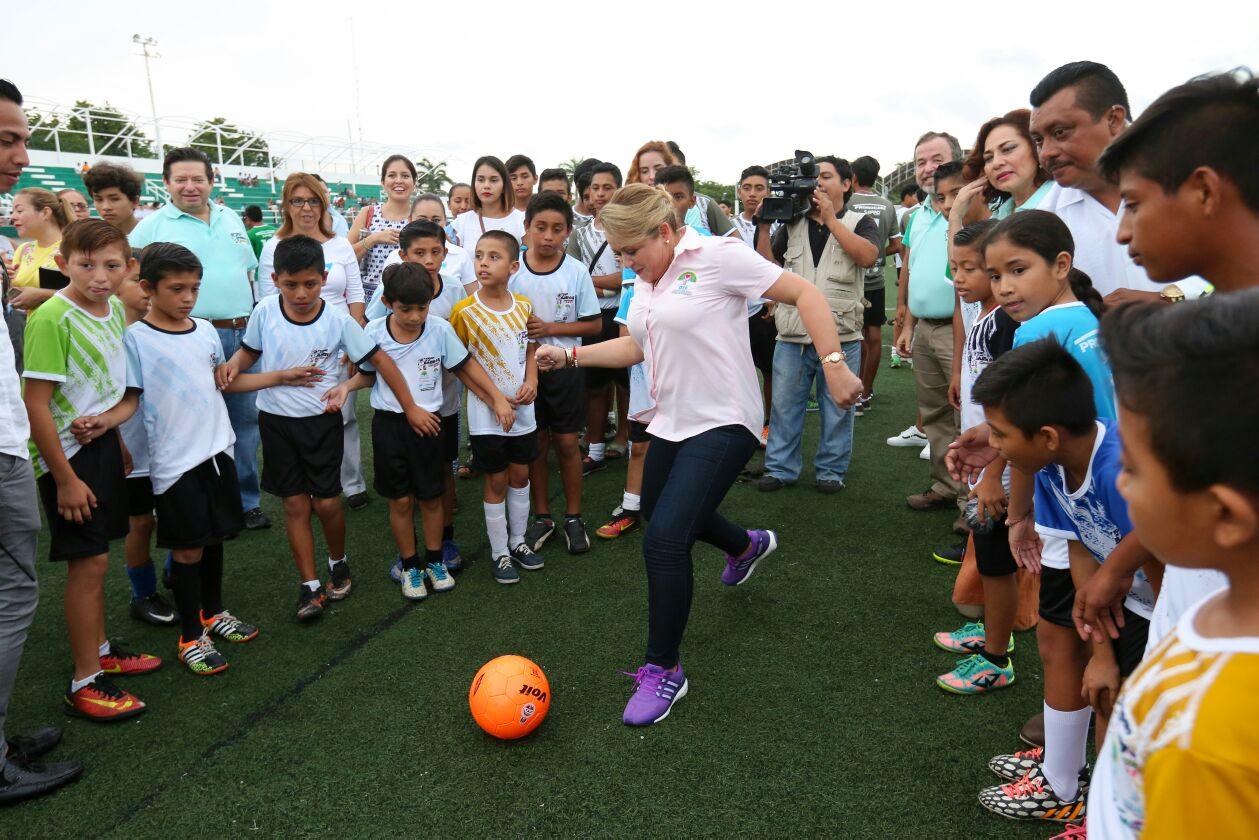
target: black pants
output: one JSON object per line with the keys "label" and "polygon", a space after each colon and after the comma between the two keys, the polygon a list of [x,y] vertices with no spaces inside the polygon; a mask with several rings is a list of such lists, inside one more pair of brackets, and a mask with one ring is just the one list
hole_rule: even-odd
{"label": "black pants", "polygon": [[647,663],[669,668],[678,663],[680,643],[688,620],[693,594],[692,546],[699,539],[730,554],[741,554],[748,546],[747,531],[718,514],[718,506],[757,447],[756,437],[743,426],[731,425],[712,429],[677,443],[653,437],[645,462],[642,492],[642,514],[649,522],[642,544],[648,581],[648,626]]}

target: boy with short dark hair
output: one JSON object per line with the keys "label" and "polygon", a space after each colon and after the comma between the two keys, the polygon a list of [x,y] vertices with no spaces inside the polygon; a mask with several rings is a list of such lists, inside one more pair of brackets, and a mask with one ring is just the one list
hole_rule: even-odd
{"label": "boy with short dark hair", "polygon": [[82,181],[91,198],[100,218],[126,234],[130,234],[140,220],[134,215],[139,205],[144,183],[143,177],[129,166],[107,162],[99,162],[82,176]]}
{"label": "boy with short dark hair", "polygon": [[872,156],[862,156],[852,161],[854,180],[854,193],[850,203],[850,208],[875,220],[883,245],[876,263],[867,270],[864,283],[865,306],[863,319],[862,372],[864,391],[862,399],[856,407],[856,415],[862,416],[873,398],[874,382],[882,356],[882,326],[887,320],[885,300],[885,255],[900,253],[902,235],[895,207],[888,199],[874,192],[874,185],[878,178],[880,165]]}
{"label": "boy with short dark hair", "polygon": [[588,193],[591,182],[591,174],[595,166],[601,163],[598,159],[588,158],[581,161],[573,171],[573,180],[576,193],[576,201],[573,207],[573,225],[575,229],[588,222],[593,218],[594,213],[589,204],[589,197]]}
{"label": "boy with short dark hair", "polygon": [[510,156],[505,163],[509,178],[509,185],[514,195],[515,208],[522,211],[526,210],[531,199],[534,194],[534,188],[537,183],[537,171],[534,163],[530,157],[520,154]]}
{"label": "boy with short dark hair", "polygon": [[520,582],[513,560],[527,570],[542,569],[543,561],[526,542],[530,495],[530,467],[538,458],[538,438],[533,405],[539,387],[535,360],[536,342],[530,339],[529,324],[533,314],[529,299],[508,290],[508,279],[519,270],[519,242],[506,231],[487,231],[475,246],[475,262],[480,289],[454,307],[450,320],[456,334],[489,375],[497,391],[515,407],[515,421],[505,432],[491,406],[475,395],[468,400],[469,436],[475,460],[485,473],[484,510],[495,580],[503,585]]}
{"label": "boy with short dark hair", "polygon": [[538,192],[553,192],[560,195],[571,203],[572,199],[570,191],[568,174],[562,168],[551,168],[542,171],[538,179]]}
{"label": "boy with short dark hair", "polygon": [[755,217],[761,203],[768,194],[769,171],[764,166],[752,165],[742,171],[737,187],[738,195],[742,205],[742,211],[734,216],[733,221],[741,236],[748,245],[755,248],[758,226]]}
{"label": "boy with short dark hair", "polygon": [[242,220],[249,240],[256,257],[260,257],[263,248],[266,242],[275,236],[276,228],[273,224],[265,223],[262,209],[257,205],[247,205],[242,212]]}
{"label": "boy with short dark hair", "polygon": [[694,177],[685,165],[675,165],[662,168],[656,174],[656,185],[665,188],[673,199],[679,218],[684,218],[688,226],[692,226],[702,233],[715,236],[741,236],[740,232],[731,219],[710,199],[700,200],[696,192]]}
{"label": "boy with short dark hair", "polygon": [[[301,579],[297,616],[302,621],[320,616],[328,600],[341,600],[349,596],[353,584],[345,551],[345,520],[340,501],[343,440],[339,405],[326,393],[310,390],[318,376],[304,383],[271,386],[260,391],[257,399],[264,460],[262,489],[283,499],[286,530]],[[273,279],[279,294],[265,297],[251,315],[240,350],[219,370],[219,383],[226,390],[239,374],[261,360],[261,372],[270,373],[299,366],[320,368],[326,381],[334,381],[344,353],[354,365],[370,361],[394,392],[412,427],[422,434],[439,434],[440,420],[416,406],[400,371],[346,312],[330,307],[319,297],[326,275],[322,245],[313,239],[301,235],[285,238],[275,250]],[[309,520],[313,511],[321,520],[329,552],[330,584],[326,591],[315,568],[313,531]]]}
{"label": "boy with short dark hair", "polygon": [[[530,247],[522,257],[518,273],[511,279],[510,290],[527,298],[532,306],[527,326],[529,340],[575,349],[583,337],[598,335],[603,325],[589,270],[581,262],[566,255],[562,247],[571,232],[571,207],[555,194],[537,195],[529,204],[525,224]],[[539,453],[530,472],[535,519],[525,538],[530,549],[537,552],[557,529],[549,509],[547,452],[554,442],[565,492],[566,505],[563,529],[569,553],[576,554],[587,552],[590,546],[581,516],[583,466],[577,438],[586,421],[585,378],[579,369],[551,370],[539,377],[536,411]]]}
{"label": "boy with short dark hair", "polygon": [[65,615],[74,670],[64,701],[66,714],[103,722],[123,720],[145,712],[144,702],[116,685],[103,674],[135,675],[152,672],[163,664],[156,656],[126,652],[107,640],[104,627],[104,589],[110,542],[124,537],[128,529],[123,449],[116,428],[134,413],[137,399],[126,393],[125,315],[123,305],[113,294],[135,266],[127,239],[118,229],[99,219],[74,221],[64,230],[56,262],[70,282],[32,313],[25,330],[26,357],[24,399],[31,430],[30,450],[50,534],[50,560],[66,562]]}
{"label": "boy with short dark hair", "polygon": [[1231,836],[1259,824],[1259,752],[1255,750],[1254,700],[1259,668],[1259,459],[1239,456],[1236,442],[1251,438],[1259,420],[1259,291],[1249,290],[1169,307],[1119,307],[1102,321],[1101,334],[1114,374],[1125,469],[1119,484],[1140,541],[1173,570],[1218,570],[1226,584],[1191,604],[1127,682],[1120,694],[1093,774],[1089,800],[1089,833],[1104,838]]}
{"label": "boy with short dark hair", "polygon": [[[1071,569],[1042,568],[1040,635],[1051,630],[1058,635],[1072,626],[1071,609],[1075,587],[1083,586],[1110,557],[1141,548],[1116,485],[1121,469],[1119,436],[1113,421],[1098,418],[1090,379],[1081,366],[1059,342],[1051,338],[1024,344],[993,362],[975,381],[972,396],[984,409],[992,443],[1013,468],[1035,476],[1037,530],[1068,540]],[[1155,596],[1148,578],[1138,569],[1125,602],[1125,624],[1119,639],[1094,641],[1087,650],[1077,637],[1074,656],[1045,661],[1045,749],[993,757],[988,766],[1009,782],[980,792],[981,805],[1010,819],[1074,820],[1084,816],[1087,789],[1085,752],[1092,705],[1098,713],[1097,732],[1100,741],[1121,680],[1136,668],[1143,654]],[[1055,602],[1055,591],[1065,595]]]}

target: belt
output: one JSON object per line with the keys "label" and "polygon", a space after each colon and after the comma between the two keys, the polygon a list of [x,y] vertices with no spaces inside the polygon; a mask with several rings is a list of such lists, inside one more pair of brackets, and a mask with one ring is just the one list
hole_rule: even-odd
{"label": "belt", "polygon": [[920,318],[918,320],[933,326],[952,325],[952,317],[948,318]]}
{"label": "belt", "polygon": [[230,329],[242,329],[246,327],[248,320],[248,316],[241,316],[241,317],[225,319],[211,319],[211,323],[215,328]]}

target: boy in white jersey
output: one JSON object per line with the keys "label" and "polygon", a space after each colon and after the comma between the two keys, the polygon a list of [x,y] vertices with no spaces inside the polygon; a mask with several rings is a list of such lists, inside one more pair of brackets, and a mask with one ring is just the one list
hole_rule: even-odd
{"label": "boy in white jersey", "polygon": [[[532,306],[527,328],[529,340],[564,347],[577,347],[583,337],[599,335],[603,321],[588,268],[564,253],[564,243],[571,232],[572,208],[556,194],[548,193],[533,197],[524,218],[530,248],[522,256],[520,268],[510,282],[511,293],[526,297]],[[577,438],[586,421],[586,397],[584,371],[573,369],[550,371],[539,379],[536,411],[539,454],[530,471],[535,519],[525,539],[530,549],[538,552],[557,528],[549,510],[547,450],[554,443],[565,493],[566,506],[563,531],[570,555],[588,552],[590,545],[581,516],[583,467]]]}
{"label": "boy in white jersey", "polygon": [[519,242],[506,231],[490,231],[482,235],[475,248],[475,261],[480,289],[454,307],[450,321],[455,333],[489,376],[497,391],[515,407],[515,422],[506,432],[491,407],[474,394],[468,401],[469,432],[474,458],[485,474],[484,508],[495,579],[504,585],[520,581],[513,560],[527,570],[542,569],[543,561],[526,543],[530,495],[530,466],[538,457],[537,429],[533,404],[538,388],[535,358],[536,342],[530,340],[528,326],[532,310],[529,299],[508,291],[508,278],[519,269]]}
{"label": "boy in white jersey", "polygon": [[128,528],[124,465],[117,427],[134,413],[137,398],[125,394],[126,362],[123,340],[125,321],[122,303],[113,296],[122,280],[134,269],[130,246],[122,233],[102,220],[84,219],[65,227],[56,261],[70,283],[44,303],[29,317],[25,332],[24,401],[30,424],[30,451],[50,533],[49,559],[66,563],[65,616],[74,671],[64,700],[66,713],[97,721],[118,721],[139,715],[147,708],[141,700],[116,686],[104,674],[136,675],[156,670],[163,663],[154,655],[128,653],[111,644],[104,631],[104,583],[107,571],[109,543],[126,535]]}
{"label": "boy in white jersey", "polygon": [[[259,426],[264,458],[262,489],[283,499],[287,533],[301,581],[297,615],[301,621],[321,616],[327,600],[341,600],[349,595],[353,584],[345,554],[345,520],[340,501],[340,465],[343,453],[340,405],[323,394],[295,385],[267,387],[258,394]],[[240,372],[260,361],[263,373],[298,367],[319,367],[331,383],[344,354],[355,365],[370,360],[395,393],[412,427],[424,434],[438,434],[440,421],[417,407],[399,370],[346,312],[327,306],[319,295],[326,278],[321,244],[307,236],[286,237],[275,250],[273,279],[280,294],[266,297],[252,312],[240,350],[219,371],[219,384],[226,389]],[[315,568],[311,512],[320,518],[329,550],[330,584],[326,592]]]}
{"label": "boy in white jersey", "polygon": [[[151,305],[146,317],[129,326],[125,338],[128,390],[141,398],[136,417],[142,425],[151,507],[157,511],[157,546],[171,550],[170,585],[178,607],[181,632],[177,647],[178,658],[195,675],[206,676],[224,671],[229,665],[213,644],[212,635],[237,644],[255,639],[258,629],[235,618],[222,604],[223,541],[235,537],[245,526],[233,457],[234,435],[215,374],[222,361],[222,346],[211,323],[188,315],[197,302],[203,270],[197,256],[181,245],[158,242],[146,247],[140,269],[144,290]],[[274,385],[312,382],[323,375],[317,367],[238,376],[230,387],[235,393]]]}
{"label": "boy in white jersey", "polygon": [[[370,363],[365,363],[360,374],[343,386],[346,391],[333,397],[342,401],[348,392],[371,384],[375,488],[388,501],[391,526],[400,558],[399,580],[404,598],[420,601],[427,596],[426,574],[435,591],[447,591],[455,586],[443,560],[444,495],[452,476],[444,435],[420,436],[412,430],[389,388],[375,376]],[[421,410],[434,415],[446,404],[446,373],[453,372],[490,406],[505,431],[515,422],[512,407],[495,388],[479,364],[469,356],[446,319],[431,312],[436,273],[414,262],[386,267],[381,279],[390,313],[368,324],[367,335],[396,363]],[[419,501],[425,549],[423,562],[418,554],[413,523],[413,498]]]}

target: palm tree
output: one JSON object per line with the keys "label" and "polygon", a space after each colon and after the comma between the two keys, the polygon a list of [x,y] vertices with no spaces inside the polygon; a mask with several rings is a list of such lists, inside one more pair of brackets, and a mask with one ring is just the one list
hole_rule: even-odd
{"label": "palm tree", "polygon": [[586,158],[583,156],[575,156],[560,164],[560,168],[566,171],[570,177],[573,177],[576,169]]}
{"label": "palm tree", "polygon": [[414,161],[418,172],[417,187],[422,192],[442,193],[453,181],[446,169],[447,163],[444,161],[433,163],[426,156]]}

